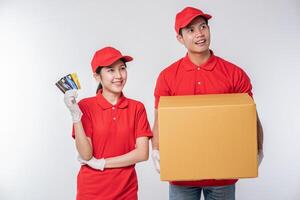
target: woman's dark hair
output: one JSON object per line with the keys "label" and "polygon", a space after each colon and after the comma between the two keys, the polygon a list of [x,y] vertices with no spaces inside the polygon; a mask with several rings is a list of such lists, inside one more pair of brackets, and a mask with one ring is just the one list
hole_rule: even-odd
{"label": "woman's dark hair", "polygon": [[[99,66],[96,70],[96,72],[95,70],[96,74],[100,75],[100,73],[103,67],[101,66]],[[101,90],[103,88],[101,83],[99,81],[99,84],[97,88],[96,93],[97,94],[99,90]],[[127,67],[126,63],[126,59],[125,61],[122,57],[120,60],[124,63],[125,67]]]}
{"label": "woman's dark hair", "polygon": [[[96,74],[98,74],[99,75],[103,67],[99,66],[96,70],[96,72],[95,70]],[[97,95],[98,91],[102,89],[102,85],[100,81],[96,91],[96,93]]]}

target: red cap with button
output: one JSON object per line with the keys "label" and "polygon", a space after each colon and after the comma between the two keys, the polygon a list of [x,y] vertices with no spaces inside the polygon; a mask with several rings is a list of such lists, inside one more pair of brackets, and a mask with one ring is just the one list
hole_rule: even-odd
{"label": "red cap with button", "polygon": [[120,51],[112,47],[105,47],[101,49],[97,51],[96,51],[92,59],[91,64],[93,72],[95,72],[98,67],[106,67],[111,65],[115,62],[120,59],[124,60],[125,62],[129,62],[133,60],[134,59],[130,56],[128,56],[122,55]]}
{"label": "red cap with button", "polygon": [[185,27],[195,18],[199,16],[200,16],[206,19],[207,20],[209,20],[212,16],[208,14],[206,14],[200,10],[192,7],[186,7],[176,15],[175,24],[175,29],[177,34],[179,34],[180,29]]}

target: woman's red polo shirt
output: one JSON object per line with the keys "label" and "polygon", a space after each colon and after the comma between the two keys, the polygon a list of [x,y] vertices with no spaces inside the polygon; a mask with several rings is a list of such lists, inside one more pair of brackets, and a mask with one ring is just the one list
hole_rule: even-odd
{"label": "woman's red polo shirt", "polygon": [[[84,99],[78,103],[83,115],[81,120],[87,137],[90,137],[93,145],[93,156],[98,159],[119,156],[127,153],[135,149],[136,139],[139,137],[152,137],[152,134],[147,117],[146,111],[142,103],[125,97],[123,94],[115,105],[110,104],[103,96],[100,91],[96,96]],[[88,200],[99,199],[104,200],[127,199],[137,199],[137,179],[134,165],[127,167],[110,169],[106,169],[102,172],[91,168],[86,165],[83,165],[80,170],[77,179],[77,200]],[[75,137],[74,130],[72,136]]]}

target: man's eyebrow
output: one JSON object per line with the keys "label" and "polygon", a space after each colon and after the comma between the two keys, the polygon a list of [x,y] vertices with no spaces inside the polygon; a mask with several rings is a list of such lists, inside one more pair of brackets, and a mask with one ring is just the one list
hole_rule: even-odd
{"label": "man's eyebrow", "polygon": [[[195,27],[195,24],[190,24],[185,27],[183,28],[187,28],[187,29]],[[202,22],[204,23],[199,24],[199,26],[206,25],[206,22]]]}

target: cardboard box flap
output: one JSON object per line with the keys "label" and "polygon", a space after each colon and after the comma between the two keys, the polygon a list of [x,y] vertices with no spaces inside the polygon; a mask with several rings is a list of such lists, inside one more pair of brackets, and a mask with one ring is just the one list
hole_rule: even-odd
{"label": "cardboard box flap", "polygon": [[170,96],[165,97],[165,96],[160,97],[159,106],[158,108],[166,108],[175,107],[180,108],[178,107],[203,106],[221,106],[228,105],[228,106],[232,105],[236,106],[237,105],[245,105],[254,104],[254,102],[252,98],[246,93],[240,93],[238,94],[230,94],[202,95],[198,95],[176,96],[172,96],[170,99]]}

